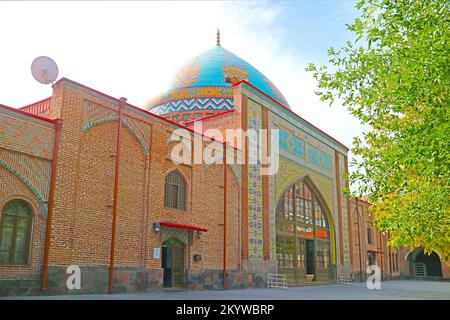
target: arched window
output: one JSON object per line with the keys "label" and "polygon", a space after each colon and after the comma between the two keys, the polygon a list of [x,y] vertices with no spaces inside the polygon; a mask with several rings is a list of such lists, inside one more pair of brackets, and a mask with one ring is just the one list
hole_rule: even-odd
{"label": "arched window", "polygon": [[169,174],[166,177],[165,183],[164,202],[165,207],[174,209],[178,209],[185,210],[186,205],[185,204],[185,198],[186,188],[184,179],[179,172],[174,171]]}
{"label": "arched window", "polygon": [[2,211],[2,214],[0,226],[0,264],[5,265],[10,265],[27,264],[28,260],[28,254],[30,245],[32,218],[33,220],[32,210],[26,202],[22,200],[12,200],[5,205]]}
{"label": "arched window", "polygon": [[277,208],[276,227],[277,238],[276,249],[278,266],[284,268],[304,269],[308,273],[313,273],[318,269],[324,269],[329,270],[331,262],[330,241],[331,237],[329,224],[327,220],[324,208],[318,196],[309,185],[306,181],[299,181],[290,186],[281,197]]}

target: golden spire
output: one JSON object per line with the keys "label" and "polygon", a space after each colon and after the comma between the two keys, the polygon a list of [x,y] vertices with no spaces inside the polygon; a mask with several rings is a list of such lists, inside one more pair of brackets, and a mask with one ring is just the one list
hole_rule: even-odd
{"label": "golden spire", "polygon": [[220,31],[221,30],[217,29],[217,44],[216,42],[217,46],[221,46],[220,41]]}

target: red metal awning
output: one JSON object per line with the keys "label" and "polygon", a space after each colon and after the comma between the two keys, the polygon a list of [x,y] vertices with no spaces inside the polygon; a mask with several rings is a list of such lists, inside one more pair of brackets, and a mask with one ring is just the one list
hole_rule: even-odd
{"label": "red metal awning", "polygon": [[185,225],[181,224],[177,224],[169,222],[160,222],[160,226],[164,226],[165,227],[183,229],[197,231],[205,232],[209,231],[206,229],[194,226]]}

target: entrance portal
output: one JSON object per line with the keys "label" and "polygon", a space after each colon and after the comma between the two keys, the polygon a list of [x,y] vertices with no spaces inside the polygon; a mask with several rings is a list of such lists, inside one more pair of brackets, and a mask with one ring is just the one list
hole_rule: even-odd
{"label": "entrance portal", "polygon": [[292,285],[301,284],[312,280],[317,281],[328,281],[333,280],[332,267],[332,256],[331,251],[333,238],[331,225],[326,213],[329,212],[324,203],[321,196],[307,179],[302,179],[292,184],[282,195],[278,203],[276,214],[276,253],[278,268],[278,273],[286,275],[288,282]]}
{"label": "entrance portal", "polygon": [[442,277],[442,271],[440,259],[438,255],[434,251],[430,255],[424,254],[424,248],[420,247],[411,252],[410,256],[412,260],[413,271],[413,275],[417,277]]}
{"label": "entrance portal", "polygon": [[181,288],[184,286],[184,257],[185,247],[183,243],[178,240],[172,238],[163,242],[162,249],[162,267],[164,271],[163,284],[164,287]]}

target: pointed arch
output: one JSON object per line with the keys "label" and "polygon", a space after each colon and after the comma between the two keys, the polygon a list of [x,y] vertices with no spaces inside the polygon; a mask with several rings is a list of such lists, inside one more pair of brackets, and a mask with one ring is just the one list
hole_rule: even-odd
{"label": "pointed arch", "polygon": [[337,265],[336,246],[336,233],[335,224],[332,215],[332,213],[325,199],[320,191],[312,179],[309,175],[306,174],[299,177],[294,178],[289,182],[288,186],[284,188],[278,196],[277,205],[277,210],[284,195],[286,191],[288,191],[294,185],[298,183],[305,182],[307,183],[317,197],[320,203],[324,210],[325,215],[329,226],[330,234],[331,252],[332,256],[331,258],[332,264]]}
{"label": "pointed arch", "polygon": [[182,174],[180,170],[176,169],[171,171],[165,176],[164,193],[164,205],[166,208],[175,209],[186,211],[187,205],[187,181],[183,174]]}
{"label": "pointed arch", "polygon": [[336,261],[336,250],[335,227],[331,211],[319,190],[309,175],[303,175],[292,180],[279,196],[276,211],[276,244],[277,262],[280,272],[287,274],[289,281],[296,283],[303,283],[312,275],[319,280],[333,280]]}
{"label": "pointed arch", "polygon": [[0,158],[0,168],[3,168],[13,174],[29,188],[39,203],[41,214],[47,214],[47,200],[50,183],[50,166],[22,155],[17,156],[12,153],[11,154],[5,153],[5,158]]}

